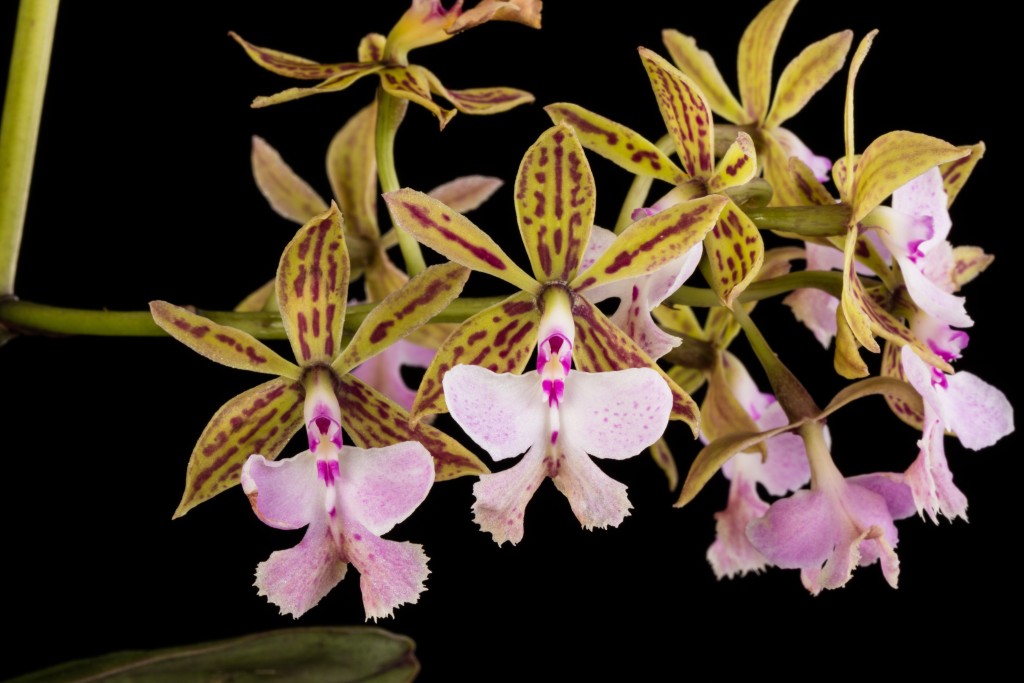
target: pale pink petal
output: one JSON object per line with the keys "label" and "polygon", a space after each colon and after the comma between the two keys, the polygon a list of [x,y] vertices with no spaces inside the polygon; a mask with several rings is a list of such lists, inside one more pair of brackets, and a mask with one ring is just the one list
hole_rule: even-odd
{"label": "pale pink petal", "polygon": [[633,368],[624,370],[596,373],[574,371],[566,378],[564,400],[560,409],[562,433],[560,437],[585,452],[598,457],[622,459],[634,456],[659,439],[666,428],[672,404],[671,392],[661,375],[648,368]]}
{"label": "pale pink petal", "polygon": [[[615,240],[617,236],[614,232],[594,225],[578,270],[581,273],[586,271],[609,247]],[[592,302],[597,303],[612,298],[618,298],[622,301],[628,300],[635,278],[627,278],[591,288],[587,291],[586,298]]]}
{"label": "pale pink petal", "polygon": [[948,362],[961,358],[963,349],[968,345],[969,337],[966,332],[954,329],[947,324],[933,317],[922,314],[917,314],[911,317],[911,330],[916,337],[929,346],[931,350]]}
{"label": "pale pink petal", "polygon": [[924,431],[918,443],[920,450],[917,458],[906,471],[903,479],[911,489],[916,509],[923,516],[925,512],[935,524],[940,514],[951,520],[961,517],[966,521],[967,498],[954,484],[944,451],[944,432],[940,420],[933,413],[930,407],[925,407],[926,414]]}
{"label": "pale pink petal", "polygon": [[[768,493],[774,496],[781,496],[798,489],[810,481],[810,469],[803,441],[798,435],[786,432],[770,438],[766,443],[768,454],[767,459],[762,463],[758,457],[756,480],[764,486]],[[777,412],[782,413],[781,407],[776,407]]]}
{"label": "pale pink petal", "polygon": [[836,312],[839,302],[837,298],[817,289],[797,289],[784,298],[783,303],[789,306],[797,320],[803,323],[814,335],[817,340],[824,348],[828,348],[837,331],[836,322]]}
{"label": "pale pink petal", "polygon": [[[762,570],[767,564],[766,558],[751,544],[746,535],[746,527],[754,520],[765,514],[769,506],[757,495],[756,482],[743,476],[734,476],[730,486],[729,498],[726,509],[715,514],[716,524],[716,539],[707,551],[707,558],[717,578],[720,579]],[[758,455],[741,453],[730,461],[759,459]]]}
{"label": "pale pink petal", "polygon": [[666,298],[677,290],[694,274],[703,254],[703,243],[699,242],[680,256],[656,271],[639,279],[645,281],[647,285],[647,301],[649,310],[661,304]]}
{"label": "pale pink petal", "polygon": [[772,135],[781,145],[785,151],[787,159],[794,156],[801,160],[814,174],[818,181],[825,182],[829,179],[832,167],[832,163],[828,158],[814,154],[796,135],[786,128],[779,127],[771,130]]}
{"label": "pale pink petal", "polygon": [[548,466],[556,486],[567,498],[575,515],[585,529],[617,527],[629,513],[631,507],[626,493],[627,487],[604,473],[587,455],[567,439],[560,439],[560,448],[555,463]]}
{"label": "pale pink petal", "polygon": [[[914,514],[916,508],[911,490],[905,483],[902,475],[890,472],[880,472],[850,477],[846,479],[848,486],[856,486],[868,490],[884,499],[890,520],[907,518]],[[893,537],[893,545],[895,545],[895,537]]]}
{"label": "pale pink petal", "polygon": [[408,387],[400,372],[403,366],[427,369],[433,359],[435,351],[404,340],[399,340],[357,367],[350,373],[372,386],[407,410],[411,410],[416,393],[415,389]]}
{"label": "pale pink petal", "polygon": [[926,277],[921,271],[918,265],[912,262],[907,258],[902,257],[898,259],[904,281],[911,298],[920,309],[936,319],[956,327],[969,327],[973,325],[973,321],[966,312],[964,298],[950,293]]}
{"label": "pale pink petal", "polygon": [[408,441],[382,448],[366,449],[348,446],[342,450],[340,461],[340,481],[338,486],[339,506],[345,514],[357,520],[372,533],[379,536],[387,532],[396,524],[407,518],[425,499],[434,481],[434,462],[426,448],[418,442]]}
{"label": "pale pink petal", "polygon": [[863,228],[877,228],[877,237],[895,258],[907,258],[914,261],[923,257],[925,253],[922,247],[933,238],[934,230],[931,217],[905,214],[884,205],[875,209],[862,220]]}
{"label": "pale pink petal", "polygon": [[[859,566],[867,566],[882,558],[881,566],[884,576],[889,584],[895,588],[897,584],[899,566],[893,550],[898,542],[898,535],[888,504],[888,499],[865,486],[855,483],[857,477],[849,481],[843,507],[851,518],[862,538],[859,544]],[[905,496],[909,501],[910,515],[913,511],[912,498],[908,487],[902,486],[906,489]],[[877,479],[872,483],[880,483]]]}
{"label": "pale pink petal", "polygon": [[249,498],[255,513],[267,525],[280,529],[297,529],[307,525],[313,520],[323,514],[322,504],[324,487],[318,480],[315,457],[309,450],[298,455],[277,461],[269,461],[259,454],[250,455],[242,469],[241,482],[243,490]]}
{"label": "pale pink petal", "polygon": [[941,412],[946,426],[954,432],[965,447],[976,450],[990,446],[1014,431],[1013,408],[1003,392],[969,372],[958,372],[948,378],[948,391],[935,387],[941,403]]}
{"label": "pale pink petal", "polygon": [[504,471],[483,475],[473,488],[476,500],[473,506],[474,520],[483,531],[491,533],[494,541],[500,545],[507,541],[515,545],[523,538],[523,518],[526,506],[547,474],[545,463],[546,439],[529,450],[519,463]]}
{"label": "pale pink petal", "polygon": [[[947,207],[948,203],[941,172],[937,166],[896,189],[892,197],[892,206],[895,210],[910,216],[926,217],[930,219],[934,230],[931,240],[935,244],[947,239],[951,226],[951,219]],[[924,245],[921,251],[928,252],[931,245]]]}
{"label": "pale pink petal", "polygon": [[480,366],[458,365],[447,372],[443,379],[445,399],[452,417],[467,434],[496,460],[513,457],[523,452],[533,444],[545,429],[548,406],[544,400],[539,375],[534,371],[518,375],[506,373],[500,375]]}
{"label": "pale pink petal", "polygon": [[342,543],[348,558],[360,573],[360,586],[367,620],[390,617],[396,607],[408,603],[415,603],[425,588],[424,583],[429,573],[427,566],[428,559],[420,545],[407,542],[400,542],[381,539],[353,518],[342,514]]}
{"label": "pale pink petal", "polygon": [[848,537],[849,523],[838,514],[836,507],[823,491],[801,490],[787,498],[776,501],[761,518],[752,521],[747,527],[746,534],[752,545],[762,553],[768,561],[782,568],[819,568],[828,560],[837,544]]}
{"label": "pale pink petal", "polygon": [[[317,604],[346,575],[347,563],[338,550],[331,535],[324,515],[317,515],[309,526],[301,542],[292,548],[273,552],[268,559],[257,566],[255,586],[259,589],[259,595],[267,597],[270,602],[278,606],[282,614],[290,614],[297,618]],[[315,490],[322,491],[322,485]]]}
{"label": "pale pink petal", "polygon": [[956,266],[956,260],[951,242],[942,241],[934,244],[917,263],[923,275],[942,290],[948,292],[956,291],[958,287],[953,277]]}
{"label": "pale pink petal", "polygon": [[[652,307],[644,293],[647,287],[642,281],[648,277],[630,279],[625,282],[633,283],[628,298],[620,297],[618,306],[609,319],[613,324],[624,332],[632,339],[654,360],[663,356],[681,343],[681,339],[665,332],[658,325],[650,313]],[[593,299],[588,291],[589,298]]]}

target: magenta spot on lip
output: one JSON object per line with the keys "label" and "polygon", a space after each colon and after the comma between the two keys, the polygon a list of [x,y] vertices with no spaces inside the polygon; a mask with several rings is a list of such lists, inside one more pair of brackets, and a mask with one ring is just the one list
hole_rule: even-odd
{"label": "magenta spot on lip", "polygon": [[637,300],[639,295],[639,291],[638,286],[634,285],[632,289],[632,300],[635,301]]}
{"label": "magenta spot on lip", "polygon": [[362,540],[361,534],[357,533],[353,536],[356,541],[358,541]]}
{"label": "magenta spot on lip", "polygon": [[551,434],[551,444],[554,445],[557,441],[559,432],[557,431],[559,430],[553,430]]}
{"label": "magenta spot on lip", "polygon": [[320,432],[320,433],[325,435],[328,434],[330,428],[332,423],[330,419],[324,416],[316,417],[313,421],[316,427]]}
{"label": "magenta spot on lip", "polygon": [[948,382],[946,374],[940,370],[932,368],[933,377],[932,378],[932,386],[939,386],[944,389],[948,388]]}

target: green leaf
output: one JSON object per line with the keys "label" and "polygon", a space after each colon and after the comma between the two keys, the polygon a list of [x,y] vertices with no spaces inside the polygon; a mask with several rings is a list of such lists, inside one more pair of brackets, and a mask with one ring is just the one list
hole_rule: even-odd
{"label": "green leaf", "polygon": [[193,683],[269,683],[275,681],[298,683],[397,683],[413,681],[421,667],[414,653],[414,643],[408,638],[370,627],[317,627],[286,629],[254,634],[232,639],[159,650],[118,652],[91,659],[74,661],[17,678],[10,683],[179,683],[186,681]]}

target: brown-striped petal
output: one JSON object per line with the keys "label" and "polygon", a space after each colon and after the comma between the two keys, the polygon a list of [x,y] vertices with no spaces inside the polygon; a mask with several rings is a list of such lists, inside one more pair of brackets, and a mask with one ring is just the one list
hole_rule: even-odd
{"label": "brown-striped petal", "polygon": [[535,293],[539,290],[540,285],[513,262],[497,244],[484,232],[461,214],[426,194],[409,189],[402,189],[384,194],[392,216],[397,225],[411,234],[420,242],[455,262],[477,271],[487,273],[505,280],[522,290]]}
{"label": "brown-striped petal", "polygon": [[807,102],[841,69],[852,42],[853,32],[846,30],[831,35],[810,45],[788,64],[782,73],[777,84],[771,108],[764,124],[765,128],[773,128],[780,125],[803,109]]}
{"label": "brown-striped petal", "polygon": [[782,32],[798,0],[775,0],[760,11],[753,21],[747,27],[741,39],[737,59],[740,98],[751,121],[763,122],[767,116],[771,92],[773,61]]}
{"label": "brown-striped petal", "polygon": [[349,261],[342,229],[342,218],[337,206],[333,204],[328,211],[314,218],[301,228],[286,248],[279,263],[276,288],[281,316],[295,355],[302,366],[332,361],[338,352],[345,309],[349,277]]}
{"label": "brown-striped petal", "polygon": [[947,194],[947,207],[950,207],[969,177],[978,161],[983,157],[986,149],[983,141],[971,146],[967,147],[969,153],[961,158],[940,165],[944,188]]}
{"label": "brown-striped petal", "polygon": [[377,354],[438,314],[461,292],[470,272],[463,266],[451,262],[427,268],[375,306],[354,334],[349,344],[332,365],[337,373],[343,374]]}
{"label": "brown-striped petal", "polygon": [[180,517],[197,505],[239,482],[242,467],[250,454],[258,453],[269,459],[274,459],[303,424],[303,391],[300,383],[281,378],[276,378],[234,397],[220,408],[205,428],[193,451],[187,468],[185,490],[174,517]]}
{"label": "brown-striped petal", "polygon": [[706,180],[711,177],[713,170],[714,142],[714,131],[710,109],[700,89],[681,72],[657,54],[641,47],[639,52],[651,82],[661,113],[669,132],[676,144],[678,154],[684,169],[690,177]]}
{"label": "brown-striped petal", "polygon": [[359,62],[380,62],[383,58],[386,39],[384,35],[377,33],[369,33],[361,39],[358,47],[357,56]]}
{"label": "brown-striped petal", "polygon": [[582,145],[586,148],[608,159],[635,175],[648,176],[663,180],[675,186],[690,179],[657,145],[625,126],[571,103],[556,103],[543,107],[554,123],[565,123],[573,127]]}
{"label": "brown-striped petal", "polygon": [[595,214],[595,182],[583,150],[571,127],[559,125],[549,129],[528,149],[521,162],[515,184],[515,205],[518,224],[536,279],[541,282],[568,281],[574,277],[590,234]]}
{"label": "brown-striped petal", "polygon": [[745,184],[753,178],[757,172],[756,154],[753,141],[747,133],[739,132],[736,139],[721,158],[715,169],[714,175],[708,180],[707,191],[711,193],[723,191],[727,188]]}
{"label": "brown-striped petal", "polygon": [[300,87],[290,88],[272,95],[255,97],[251,105],[254,108],[259,108],[329,92],[336,92],[344,90],[363,77],[380,71],[384,66],[377,64],[369,64],[367,65],[353,65],[359,68],[332,77],[312,87]]}
{"label": "brown-striped petal", "polygon": [[756,226],[730,199],[721,211],[716,224],[705,238],[707,278],[712,288],[726,306],[731,306],[733,301],[757,276],[764,259],[764,247],[763,240]]}
{"label": "brown-striped petal", "polygon": [[251,44],[232,31],[228,35],[239,43],[254,62],[265,69],[282,76],[298,79],[309,80],[323,80],[351,75],[365,69],[370,65],[358,62],[323,64],[301,57],[268,48],[261,47]]}
{"label": "brown-striped petal", "polygon": [[473,115],[483,115],[494,114],[506,111],[521,105],[534,102],[535,98],[531,93],[517,89],[505,87],[491,87],[460,90],[448,90],[433,73],[422,67],[416,67],[424,75],[432,91],[450,101],[458,111]]}
{"label": "brown-striped petal", "polygon": [[426,70],[421,67],[413,66],[394,66],[385,68],[381,73],[381,86],[385,91],[393,96],[408,100],[426,108],[438,118],[442,130],[457,112],[445,109],[436,104],[431,98],[430,86]]}
{"label": "brown-striped petal", "polygon": [[741,125],[757,123],[757,119],[750,118],[729,88],[709,53],[698,48],[695,39],[675,30],[664,30],[662,34],[663,41],[677,67],[694,81],[704,94],[713,112],[733,123]]}
{"label": "brown-striped petal", "polygon": [[994,260],[994,256],[986,253],[978,246],[956,246],[953,251],[955,265],[951,277],[957,289],[971,281],[983,272]]}
{"label": "brown-striped petal", "polygon": [[413,419],[418,421],[425,416],[448,411],[443,394],[442,379],[451,368],[459,364],[479,365],[498,373],[520,373],[532,354],[536,341],[540,315],[534,295],[520,292],[478,313],[465,321],[442,344],[424,376],[412,410]]}
{"label": "brown-striped petal", "polygon": [[684,391],[626,334],[617,327],[599,310],[583,296],[576,296],[573,303],[573,315],[576,325],[576,337],[572,352],[576,367],[586,372],[600,372],[637,367],[647,367],[655,370],[664,378],[672,393],[673,403],[670,419],[686,421],[696,437],[699,430],[699,412],[692,398]]}
{"label": "brown-striped petal", "polygon": [[[924,429],[924,416],[920,404],[914,406],[898,395],[885,395],[886,400],[890,408],[896,416],[907,424],[920,431]],[[887,340],[884,346],[880,374],[881,376],[906,381],[902,366],[901,346]]]}
{"label": "brown-striped petal", "polygon": [[297,379],[301,374],[300,368],[285,359],[248,333],[212,321],[185,309],[163,301],[152,301],[149,307],[155,322],[171,336],[211,360],[230,367]]}

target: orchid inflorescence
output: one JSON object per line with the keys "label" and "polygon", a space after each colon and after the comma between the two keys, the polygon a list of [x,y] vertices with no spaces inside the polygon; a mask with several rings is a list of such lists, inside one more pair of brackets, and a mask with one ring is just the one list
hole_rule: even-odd
{"label": "orchid inflorescence", "polygon": [[[676,489],[677,459],[690,462],[675,506],[687,505],[720,470],[730,488],[707,558],[718,579],[775,567],[797,570],[810,593],[846,585],[855,567],[877,563],[893,588],[899,575],[897,519],[966,519],[967,499],[954,483],[943,445],[949,433],[971,450],[988,446],[1013,431],[1012,406],[999,390],[953,365],[967,345],[971,319],[959,290],[993,262],[980,248],[950,244],[950,206],[984,153],[983,143],[959,146],[907,130],[885,133],[858,151],[854,136],[854,84],[876,32],[861,38],[848,67],[843,154],[833,165],[784,126],[843,67],[855,36],[846,30],[808,45],[771,84],[775,48],[797,0],[771,0],[740,39],[738,98],[697,40],[672,29],[663,34],[670,60],[645,47],[638,51],[666,129],[658,142],[583,106],[561,101],[544,107],[553,123],[526,152],[511,188],[526,260],[516,259],[464,215],[488,199],[502,181],[481,176],[460,177],[426,193],[399,185],[393,164],[394,137],[409,101],[427,108],[445,127],[456,114],[496,114],[534,100],[528,92],[502,87],[450,90],[430,71],[407,60],[410,52],[491,20],[508,20],[540,29],[540,0],[482,0],[470,9],[415,0],[388,35],[367,34],[354,62],[322,64],[235,38],[258,65],[282,76],[319,82],[255,100],[259,107],[348,88],[370,74],[380,77],[376,97],[340,129],[326,155],[334,202],[324,201],[265,140],[254,138],[252,162],[257,184],[276,212],[302,225],[281,256],[276,276],[240,303],[237,311],[279,313],[297,363],[280,356],[253,335],[163,301],[151,303],[152,317],[167,333],[216,362],[274,377],[226,402],[203,431],[188,463],[185,491],[175,517],[239,483],[260,520],[275,528],[307,530],[298,546],[275,552],[256,569],[256,587],[284,613],[300,617],[356,566],[367,620],[391,616],[396,606],[417,601],[429,572],[422,546],[381,538],[425,500],[435,481],[474,476],[474,521],[500,545],[523,540],[529,501],[549,476],[584,529],[615,527],[631,512],[626,486],[605,473],[592,458],[627,459],[648,450]],[[893,470],[848,476],[837,467],[826,419],[849,403],[869,395],[883,396],[896,417],[920,432],[917,453],[893,454]],[[834,372],[851,381],[822,408],[769,345],[750,315],[757,301],[777,294],[825,349],[834,344]],[[587,154],[600,154],[635,177],[614,231],[594,225],[597,187]],[[472,270],[495,276],[516,290],[501,300],[459,299]],[[522,456],[518,463],[494,472],[473,451],[432,423],[445,411],[493,463]],[[369,311],[346,329],[350,284],[360,277]],[[691,449],[663,438],[670,421],[684,422],[704,446]],[[749,370],[729,346],[743,333],[762,367]],[[377,213],[378,179],[394,232],[381,232]],[[419,386],[407,386],[398,368],[406,364],[425,369]],[[308,449],[278,460],[303,427]],[[449,260],[426,268],[421,245]],[[388,254],[400,243],[405,271]],[[874,374],[862,350],[880,355]],[[617,299],[609,316],[596,304]],[[434,102],[433,94],[452,102],[451,111]],[[668,188],[652,195],[654,180]]]}

